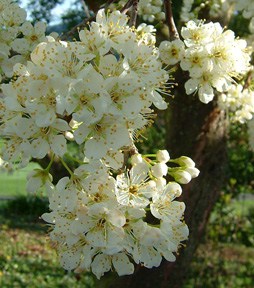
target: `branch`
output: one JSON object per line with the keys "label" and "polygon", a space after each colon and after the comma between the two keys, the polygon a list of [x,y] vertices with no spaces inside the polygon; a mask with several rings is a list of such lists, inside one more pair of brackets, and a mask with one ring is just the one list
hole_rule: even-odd
{"label": "branch", "polygon": [[86,16],[87,15],[89,18],[90,13],[89,9],[84,0],[81,0],[81,4],[84,10]]}
{"label": "branch", "polygon": [[136,26],[136,22],[138,13],[138,6],[139,0],[133,0],[131,15],[130,21],[129,24],[131,27],[134,26]]}
{"label": "branch", "polygon": [[165,11],[166,23],[169,29],[169,37],[171,41],[176,40],[174,39],[179,39],[179,35],[175,24],[172,11],[171,0],[164,0],[164,7]]}
{"label": "branch", "polygon": [[108,0],[105,4],[101,6],[102,9],[103,7],[106,11],[108,7],[112,4],[118,0]]}
{"label": "branch", "polygon": [[79,28],[83,28],[86,27],[88,23],[94,20],[95,20],[95,16],[95,15],[88,18],[86,18],[81,22],[75,26],[69,31],[61,36],[60,39],[61,40],[68,40],[68,38],[73,37],[75,34],[76,33],[81,29]]}
{"label": "branch", "polygon": [[254,70],[250,69],[247,74],[246,77],[246,78],[245,82],[243,86],[243,90],[248,88],[251,84],[252,78],[253,74],[252,76],[253,71]]}
{"label": "branch", "polygon": [[128,1],[120,11],[121,13],[126,14],[133,5],[133,2],[136,0],[128,0]]}

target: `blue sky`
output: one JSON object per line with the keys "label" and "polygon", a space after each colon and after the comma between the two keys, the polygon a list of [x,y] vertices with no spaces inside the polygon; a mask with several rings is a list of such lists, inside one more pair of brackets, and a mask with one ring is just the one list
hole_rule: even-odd
{"label": "blue sky", "polygon": [[[59,15],[61,14],[66,10],[72,5],[73,1],[69,0],[65,0],[63,4],[59,5],[57,5],[52,11],[52,15],[55,17],[52,20],[51,24],[57,24],[59,21],[59,17],[55,15]],[[29,1],[30,0],[22,0],[20,5],[21,7],[26,9],[26,6]],[[28,16],[29,18],[29,14],[28,12]]]}

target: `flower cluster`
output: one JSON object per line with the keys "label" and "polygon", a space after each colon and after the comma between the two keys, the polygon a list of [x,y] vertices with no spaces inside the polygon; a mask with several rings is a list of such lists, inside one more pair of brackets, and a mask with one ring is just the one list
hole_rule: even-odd
{"label": "flower cluster", "polygon": [[[185,84],[186,93],[191,94],[197,91],[200,101],[206,103],[212,101],[214,97],[214,89],[219,92],[227,92],[234,81],[249,70],[250,53],[247,48],[247,44],[245,40],[235,38],[234,32],[230,30],[223,30],[219,23],[207,23],[190,21],[181,29],[181,34],[184,40],[184,44],[179,39],[172,42],[163,41],[160,46],[161,60],[167,64],[174,64],[180,60],[180,66],[184,71],[188,71],[190,78]],[[184,51],[184,45],[187,47]]]}
{"label": "flower cluster", "polygon": [[194,1],[195,0],[183,0],[183,5],[182,3],[180,18],[182,22],[188,22],[188,21],[193,19],[194,17],[194,11],[193,13],[192,8]]}
{"label": "flower cluster", "polygon": [[[106,166],[100,161],[89,164],[85,164],[76,169],[71,177],[62,178],[54,188],[48,188],[51,212],[42,214],[42,218],[53,226],[50,236],[56,245],[62,266],[68,270],[74,269],[78,272],[85,270],[90,270],[99,278],[106,272],[113,269],[120,275],[132,274],[134,270],[133,261],[148,268],[159,266],[163,257],[169,261],[175,261],[174,252],[177,252],[181,241],[186,240],[188,236],[188,227],[182,220],[185,204],[174,199],[182,194],[181,186],[175,181],[167,183],[163,176],[167,175],[169,156],[167,150],[158,151],[155,159],[151,159],[136,153],[131,157],[132,168],[120,174],[115,178],[110,175]],[[192,170],[199,171],[193,166],[193,162],[188,156],[173,160],[184,166],[192,166]],[[186,174],[190,173],[186,167]],[[178,177],[176,172],[173,177]],[[181,169],[182,173],[184,169],[182,165]]]}
{"label": "flower cluster", "polygon": [[[138,7],[138,14],[145,20],[143,21],[154,22],[155,20],[160,21],[164,19],[165,19],[165,14],[162,10],[163,5],[163,1],[161,0],[139,0]],[[126,3],[126,1],[121,0],[116,4],[112,4],[110,5],[110,9],[119,9],[123,8]]]}
{"label": "flower cluster", "polygon": [[7,161],[16,161],[19,156],[25,162],[31,158],[43,158],[50,150],[57,156],[62,156],[67,152],[65,133],[73,132],[73,139],[79,144],[84,146],[84,155],[90,159],[97,159],[109,157],[112,151],[116,151],[122,147],[132,145],[133,139],[143,128],[151,124],[153,115],[150,107],[153,103],[158,109],[164,109],[168,106],[159,93],[158,93],[168,79],[168,73],[162,69],[158,56],[158,50],[153,46],[153,34],[141,32],[146,28],[144,27],[135,31],[127,26],[127,16],[123,15],[118,11],[113,12],[108,18],[102,9],[98,13],[96,22],[91,23],[90,30],[83,30],[79,33],[80,41],[74,42],[55,41],[52,37],[46,42],[40,43],[31,54],[31,60],[27,65],[17,64],[14,68],[15,73],[18,77],[16,81],[1,86],[5,96],[2,102],[2,133],[9,139],[3,157]]}
{"label": "flower cluster", "polygon": [[254,111],[254,92],[249,89],[244,89],[242,85],[238,84],[239,85],[232,85],[228,91],[227,94],[223,93],[219,95],[218,102],[220,107],[225,110],[229,110],[230,111],[231,119],[233,122],[238,122],[243,123],[247,121],[248,120],[252,119]]}
{"label": "flower cluster", "polygon": [[233,10],[233,8],[235,4],[236,1],[234,0],[211,0],[213,1],[209,1],[208,5],[210,5],[209,15],[213,18],[217,18],[218,19],[219,17],[223,17],[223,15],[229,11]]}
{"label": "flower cluster", "polygon": [[26,21],[26,11],[20,7],[14,0],[0,0],[0,51],[0,83],[3,76],[4,77],[9,77],[9,78],[13,76],[13,66],[17,63],[25,63],[29,58],[30,53],[35,47],[39,43],[46,40],[45,33],[46,28],[46,24],[42,22],[38,22],[33,26],[30,21]]}
{"label": "flower cluster", "polygon": [[209,14],[211,20],[212,19],[217,19],[223,17],[223,15],[229,11],[233,10],[232,8],[234,7],[236,0],[215,0],[203,1],[198,5],[192,5],[195,4],[193,0],[183,0],[183,4],[181,10],[180,18],[182,22],[187,22],[196,18],[198,18],[198,14],[203,10],[207,14]]}
{"label": "flower cluster", "polygon": [[235,8],[240,11],[242,11],[243,18],[250,19],[249,30],[250,28],[251,33],[254,33],[254,4],[252,0],[236,0],[236,4]]}
{"label": "flower cluster", "polygon": [[[98,278],[111,269],[115,269],[119,275],[130,274],[134,271],[133,262],[140,263],[149,268],[160,265],[162,257],[172,262],[181,242],[188,238],[188,229],[182,218],[185,207],[183,203],[174,200],[183,192],[179,184],[186,184],[199,173],[193,161],[186,156],[171,160],[167,151],[161,150],[154,156],[143,156],[137,153],[134,142],[146,127],[152,124],[154,116],[152,108],[166,109],[167,105],[160,93],[166,93],[168,74],[159,58],[159,50],[155,46],[154,27],[143,24],[136,28],[128,27],[128,17],[116,11],[106,15],[104,10],[99,10],[95,21],[79,33],[80,40],[73,42],[57,41],[51,36],[40,38],[40,29],[38,24],[37,37],[41,41],[31,53],[27,62],[15,64],[13,81],[1,85],[3,96],[0,100],[0,134],[6,141],[1,157],[5,161],[25,166],[33,158],[38,159],[49,158],[50,162],[45,169],[36,169],[27,176],[27,190],[31,193],[46,189],[49,199],[51,212],[42,214],[42,218],[51,225],[50,239],[55,242],[62,266],[68,270],[91,270]],[[74,170],[64,160],[67,155],[70,140],[79,146],[84,160],[74,159],[80,165]],[[55,158],[62,163],[71,176],[59,180],[55,187],[52,183],[50,171]],[[30,33],[24,28],[23,37],[14,42],[19,53],[30,50],[26,37]],[[128,154],[133,155],[129,161],[125,159]],[[172,180],[167,183],[165,175]],[[32,27],[26,24],[28,30]]]}

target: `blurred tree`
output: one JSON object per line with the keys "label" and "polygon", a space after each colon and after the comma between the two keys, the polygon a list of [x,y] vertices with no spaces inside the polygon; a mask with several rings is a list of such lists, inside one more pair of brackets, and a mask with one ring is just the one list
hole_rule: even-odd
{"label": "blurred tree", "polygon": [[86,1],[75,0],[72,6],[72,7],[67,10],[61,17],[61,18],[66,30],[68,31],[69,30],[79,23],[83,21],[84,19],[88,19],[93,13],[88,7],[85,2]]}
{"label": "blurred tree", "polygon": [[56,7],[56,5],[61,4],[65,1],[63,0],[53,0],[49,1],[45,0],[30,0],[27,6],[31,13],[32,22],[40,21],[44,21],[48,23],[52,20],[52,12],[51,14],[52,9]]}

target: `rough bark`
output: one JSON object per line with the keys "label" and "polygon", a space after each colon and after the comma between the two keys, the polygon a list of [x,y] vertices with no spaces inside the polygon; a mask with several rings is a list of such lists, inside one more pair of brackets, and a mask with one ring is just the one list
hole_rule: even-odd
{"label": "rough bark", "polygon": [[177,288],[181,287],[188,274],[191,261],[204,233],[210,213],[219,195],[219,193],[225,182],[226,176],[226,165],[227,161],[226,152],[226,143],[227,127],[224,112],[211,104],[206,105],[201,103],[197,100],[197,96],[186,96],[182,90],[182,94],[174,98],[170,104],[171,108],[167,115],[167,147],[172,158],[184,155],[191,157],[196,163],[201,172],[198,178],[191,181],[191,183],[183,187],[183,191],[182,200],[186,203],[185,220],[190,230],[190,234],[189,239],[177,258],[176,262],[172,263],[164,261],[160,267],[153,269],[148,269],[138,266],[134,275],[123,277],[106,282],[102,282],[97,287],[105,287],[116,288],[120,287],[131,288],[141,287],[146,288],[163,287]]}

